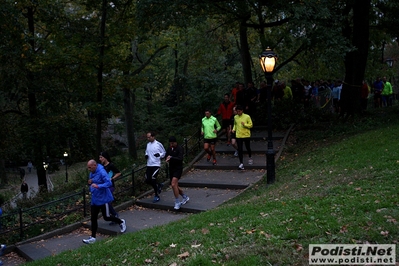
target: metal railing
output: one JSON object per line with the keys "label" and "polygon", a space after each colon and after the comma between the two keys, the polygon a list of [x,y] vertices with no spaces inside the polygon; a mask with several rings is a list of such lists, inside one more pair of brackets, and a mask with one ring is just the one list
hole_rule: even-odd
{"label": "metal railing", "polygon": [[[25,239],[31,238],[78,221],[83,219],[88,216],[90,210],[89,206],[90,202],[89,190],[85,187],[78,191],[65,195],[55,200],[29,208],[23,209],[21,208],[9,210],[0,217],[0,242],[8,245],[16,243]],[[124,202],[133,199],[138,195],[151,187],[144,182],[145,177],[146,165],[134,168],[129,172],[122,175],[115,180],[116,184],[114,193],[115,199],[119,202]],[[184,139],[183,149],[185,153],[185,163],[192,160],[201,150],[201,136],[199,130],[189,137]],[[167,179],[165,165],[163,165],[158,178],[162,181]]]}

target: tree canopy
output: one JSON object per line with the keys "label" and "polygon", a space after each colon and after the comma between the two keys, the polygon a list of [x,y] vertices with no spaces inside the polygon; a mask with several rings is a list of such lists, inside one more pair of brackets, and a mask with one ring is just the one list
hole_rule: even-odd
{"label": "tree canopy", "polygon": [[[107,147],[102,136],[107,127],[107,118],[121,117],[128,137],[129,155],[137,157],[136,138],[148,130],[156,130],[168,134],[188,135],[207,107],[216,108],[224,93],[229,93],[235,81],[260,83],[264,78],[258,63],[258,55],[268,46],[278,53],[279,59],[274,77],[287,80],[299,77],[315,80],[321,78],[342,79],[349,85],[344,87],[343,98],[348,107],[358,98],[358,87],[363,79],[371,81],[378,75],[389,74],[395,79],[397,65],[388,70],[385,63],[387,58],[397,59],[397,33],[399,4],[395,1],[369,0],[310,0],[306,1],[248,0],[243,1],[187,0],[165,1],[158,0],[72,1],[25,0],[21,1],[5,0],[0,9],[0,60],[0,120],[3,126],[0,130],[1,167],[9,160],[32,160],[41,170],[43,161],[60,157],[67,150],[74,161],[97,156],[98,151]],[[356,113],[357,104],[344,110],[349,113]]]}

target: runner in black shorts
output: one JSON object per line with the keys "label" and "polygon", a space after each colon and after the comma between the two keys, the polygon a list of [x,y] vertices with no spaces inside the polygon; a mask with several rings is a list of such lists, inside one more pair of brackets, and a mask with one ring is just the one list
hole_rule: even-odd
{"label": "runner in black shorts", "polygon": [[[183,169],[183,148],[177,144],[177,139],[173,136],[169,138],[170,145],[166,152],[166,161],[169,167],[169,175],[170,181],[175,198],[175,204],[174,209],[176,210],[180,209],[181,205],[187,204],[189,197],[183,193],[183,190],[179,187],[178,182],[182,175]],[[180,194],[183,199],[180,203],[179,196]]]}
{"label": "runner in black shorts", "polygon": [[204,139],[204,143],[207,143],[211,145],[216,145],[217,139],[218,138],[215,138],[211,139]]}
{"label": "runner in black shorts", "polygon": [[229,146],[231,142],[229,127],[230,123],[230,118],[233,112],[233,108],[235,104],[235,103],[230,101],[230,95],[225,93],[223,102],[219,105],[219,109],[218,110],[217,115],[221,115],[222,121],[222,131],[225,135],[226,133],[227,145]]}
{"label": "runner in black shorts", "polygon": [[207,154],[207,162],[208,160],[208,163],[213,155],[213,162],[212,160],[213,165],[216,165],[216,156],[215,147],[217,139],[217,134],[221,127],[218,121],[215,117],[211,115],[210,109],[206,109],[205,112],[205,116],[202,120],[201,133],[204,137],[204,150]]}

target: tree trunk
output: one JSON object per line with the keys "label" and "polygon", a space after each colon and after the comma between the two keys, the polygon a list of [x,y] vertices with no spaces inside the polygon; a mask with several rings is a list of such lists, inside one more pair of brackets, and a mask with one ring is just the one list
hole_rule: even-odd
{"label": "tree trunk", "polygon": [[97,87],[97,95],[96,118],[96,154],[98,155],[102,150],[101,140],[102,138],[102,117],[103,119],[102,111],[103,113],[102,106],[102,102],[103,80],[104,62],[105,44],[105,33],[107,14],[107,0],[102,0],[102,13],[100,31],[100,38],[99,61],[99,65],[97,73],[97,80],[98,84]]}
{"label": "tree trunk", "polygon": [[247,28],[244,24],[246,23],[246,21],[242,21],[239,32],[240,32],[240,51],[242,63],[244,79],[245,84],[248,84],[248,82],[252,82],[251,59],[250,53],[249,52],[249,48],[247,32]]}
{"label": "tree trunk", "polygon": [[2,159],[0,159],[0,183],[3,185],[8,183],[5,167],[5,162],[4,158]]}
{"label": "tree trunk", "polygon": [[355,0],[353,4],[353,26],[352,30],[348,24],[344,29],[344,36],[350,40],[352,40],[352,44],[356,49],[346,54],[345,59],[345,82],[344,82],[341,94],[341,116],[351,116],[361,111],[360,104],[360,91],[366,67],[369,45],[369,16],[371,0]]}
{"label": "tree trunk", "polygon": [[[43,166],[44,156],[42,150],[42,145],[41,136],[38,136],[37,130],[41,125],[39,120],[39,116],[37,110],[36,89],[36,85],[37,81],[33,72],[27,69],[27,79],[29,111],[30,118],[31,136],[33,147],[34,157],[33,162],[36,167],[37,171],[38,183],[39,187],[41,187],[40,192],[47,192],[47,180],[45,175],[45,171]],[[28,7],[27,10],[28,27],[30,36],[36,36],[35,35],[34,8],[35,7]],[[35,42],[33,37],[29,41],[31,48],[32,54],[34,54],[36,50]],[[27,60],[31,61],[33,60],[31,57]]]}
{"label": "tree trunk", "polygon": [[130,89],[126,88],[123,89],[124,97],[124,104],[125,122],[128,144],[128,148],[129,154],[132,158],[137,159],[137,153],[135,137],[134,128],[134,120],[133,122],[134,113],[133,109],[134,103],[134,93],[131,93]]}

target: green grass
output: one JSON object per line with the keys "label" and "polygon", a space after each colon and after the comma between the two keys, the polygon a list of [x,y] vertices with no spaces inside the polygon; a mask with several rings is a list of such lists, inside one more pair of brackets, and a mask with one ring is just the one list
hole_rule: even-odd
{"label": "green grass", "polygon": [[[391,113],[378,114],[363,120],[344,124],[335,123],[314,127],[308,127],[304,131],[298,127],[277,164],[275,185],[266,186],[264,180],[229,202],[218,208],[204,213],[192,215],[181,221],[173,222],[167,225],[110,238],[103,241],[39,261],[28,263],[32,265],[173,265],[248,265],[308,265],[308,244],[333,243],[348,244],[361,243],[397,244],[399,237],[399,208],[398,185],[399,143],[396,138],[399,131],[398,115],[394,109]],[[399,254],[398,245],[395,253]]]}

